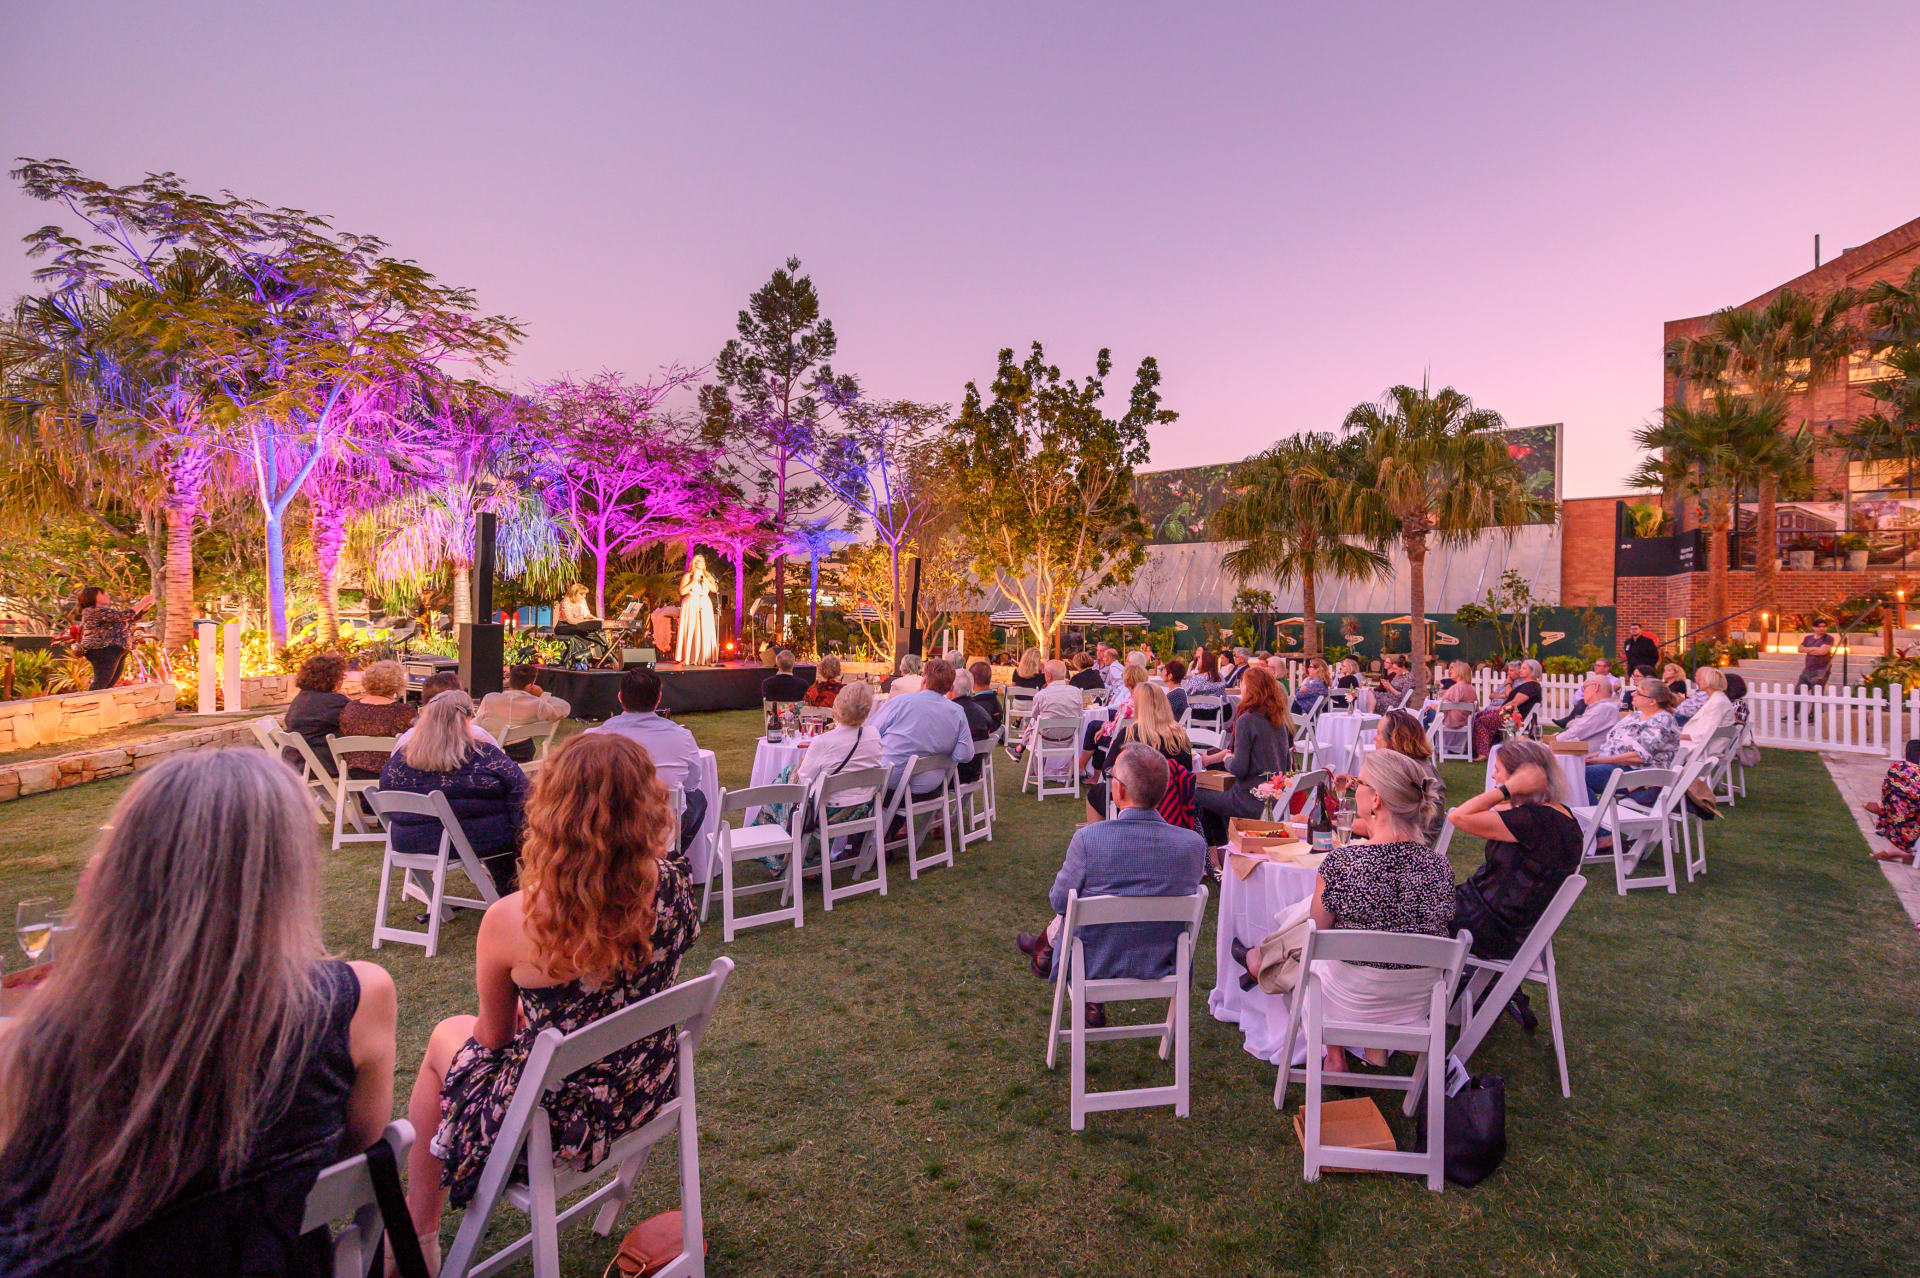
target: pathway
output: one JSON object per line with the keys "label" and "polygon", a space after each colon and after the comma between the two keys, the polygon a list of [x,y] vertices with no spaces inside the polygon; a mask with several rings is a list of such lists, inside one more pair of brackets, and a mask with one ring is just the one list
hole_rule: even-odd
{"label": "pathway", "polygon": [[[1854,818],[1870,848],[1875,851],[1890,850],[1891,844],[1873,832],[1873,821],[1862,805],[1871,800],[1878,800],[1888,765],[1886,759],[1855,753],[1823,752],[1821,756],[1844,802]],[[1876,861],[1910,918],[1920,927],[1920,872],[1912,866]]]}

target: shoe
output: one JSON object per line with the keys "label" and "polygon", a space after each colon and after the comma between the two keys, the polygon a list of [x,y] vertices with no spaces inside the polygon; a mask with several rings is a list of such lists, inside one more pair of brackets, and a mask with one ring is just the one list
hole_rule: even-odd
{"label": "shoe", "polygon": [[1248,945],[1236,938],[1230,943],[1230,954],[1235,963],[1244,966],[1248,955],[1250,951]]}
{"label": "shoe", "polygon": [[1094,1029],[1104,1028],[1108,1024],[1103,1004],[1093,1003],[1085,1004],[1085,1023],[1087,1028]]}
{"label": "shoe", "polygon": [[1505,1007],[1504,1012],[1518,1023],[1526,1033],[1533,1034],[1537,1028],[1537,1017],[1531,1010],[1530,1001],[1524,992],[1516,992]]}
{"label": "shoe", "polygon": [[1021,952],[1031,957],[1037,956],[1045,947],[1045,941],[1044,936],[1023,931],[1017,934],[1016,943]]}

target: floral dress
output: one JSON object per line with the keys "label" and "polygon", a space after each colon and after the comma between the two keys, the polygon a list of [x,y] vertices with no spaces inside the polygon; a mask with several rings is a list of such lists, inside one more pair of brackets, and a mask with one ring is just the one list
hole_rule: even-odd
{"label": "floral dress", "polygon": [[1671,768],[1680,744],[1679,727],[1673,715],[1663,709],[1648,717],[1635,713],[1626,715],[1608,734],[1593,754],[1604,757],[1633,752],[1643,761],[1635,767],[1658,769]]}
{"label": "floral dress", "polygon": [[1920,837],[1920,765],[1902,760],[1893,764],[1883,782],[1881,796],[1882,814],[1876,818],[1875,833],[1886,838],[1900,851],[1912,851]]}
{"label": "floral dress", "polygon": [[[697,909],[689,862],[677,851],[660,862],[652,958],[642,967],[617,973],[598,983],[578,980],[546,988],[525,988],[518,993],[522,1026],[505,1048],[489,1049],[470,1039],[454,1056],[443,1082],[440,1126],[433,1140],[433,1152],[445,1161],[442,1178],[454,1206],[463,1206],[473,1198],[537,1035],[551,1026],[567,1034],[671,987],[677,981],[681,957],[699,934]],[[545,1099],[557,1159],[566,1166],[581,1171],[604,1160],[614,1142],[646,1123],[675,1092],[677,1068],[675,1037],[671,1026],[578,1072]]]}

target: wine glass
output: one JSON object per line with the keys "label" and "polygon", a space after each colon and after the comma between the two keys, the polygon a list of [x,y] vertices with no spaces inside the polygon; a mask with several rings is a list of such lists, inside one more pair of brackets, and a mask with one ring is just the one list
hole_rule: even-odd
{"label": "wine glass", "polygon": [[20,900],[16,910],[16,931],[18,942],[30,965],[38,963],[52,940],[54,922],[53,899],[48,897]]}

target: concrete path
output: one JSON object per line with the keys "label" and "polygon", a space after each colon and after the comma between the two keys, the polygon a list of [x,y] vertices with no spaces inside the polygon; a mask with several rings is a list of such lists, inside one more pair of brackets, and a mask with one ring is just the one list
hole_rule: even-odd
{"label": "concrete path", "polygon": [[[1872,851],[1891,850],[1890,842],[1873,833],[1873,819],[1864,809],[1865,802],[1878,800],[1888,765],[1887,759],[1852,753],[1823,752],[1821,756],[1844,802],[1852,814]],[[1912,866],[1876,861],[1910,918],[1920,927],[1920,872]]]}

